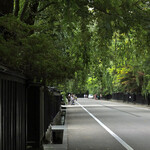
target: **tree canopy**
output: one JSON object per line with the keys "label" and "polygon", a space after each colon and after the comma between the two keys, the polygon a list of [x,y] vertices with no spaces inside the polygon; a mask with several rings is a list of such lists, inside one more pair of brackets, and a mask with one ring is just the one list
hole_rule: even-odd
{"label": "tree canopy", "polygon": [[98,93],[109,94],[113,92],[133,92],[145,94],[150,93],[150,71],[149,67],[150,55],[150,2],[146,0],[122,0],[118,1],[114,0],[59,0],[7,0],[3,1],[1,0],[0,11],[0,63],[16,70],[19,70],[25,74],[34,81],[39,81],[44,84],[55,84],[74,93],[85,92],[89,89],[91,93]]}

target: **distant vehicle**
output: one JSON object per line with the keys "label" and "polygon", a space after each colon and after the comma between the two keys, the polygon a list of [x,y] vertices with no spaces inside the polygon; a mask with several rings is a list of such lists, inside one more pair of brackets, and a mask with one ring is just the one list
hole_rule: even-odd
{"label": "distant vehicle", "polygon": [[90,94],[89,93],[88,98],[92,99],[94,97],[92,96],[94,95]]}

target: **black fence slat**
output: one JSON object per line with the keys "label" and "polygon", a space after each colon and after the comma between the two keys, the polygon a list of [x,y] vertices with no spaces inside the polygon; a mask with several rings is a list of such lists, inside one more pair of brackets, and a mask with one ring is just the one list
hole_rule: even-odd
{"label": "black fence slat", "polygon": [[0,99],[0,149],[2,149],[2,79],[0,79],[0,96],[1,94]]}
{"label": "black fence slat", "polygon": [[[7,110],[8,102],[7,104],[8,98],[8,93],[7,95],[8,87],[8,81],[4,81],[4,98],[3,102],[4,106],[3,109],[4,107],[3,112],[4,115],[3,118],[4,125],[3,123],[4,131],[3,135],[4,139],[3,142],[6,142],[6,140],[9,141],[9,139],[7,139],[8,131],[8,125],[7,120],[8,116],[7,118],[8,114],[8,108]],[[5,143],[3,143],[4,149],[8,149],[8,145]]]}
{"label": "black fence slat", "polygon": [[13,133],[12,136],[13,146],[15,150],[16,148],[16,141],[15,143],[16,137],[16,82],[13,82],[12,96],[12,111],[13,109],[12,114],[13,118],[12,119],[12,125],[13,123],[12,127],[13,125],[12,130],[13,130],[12,133]]}

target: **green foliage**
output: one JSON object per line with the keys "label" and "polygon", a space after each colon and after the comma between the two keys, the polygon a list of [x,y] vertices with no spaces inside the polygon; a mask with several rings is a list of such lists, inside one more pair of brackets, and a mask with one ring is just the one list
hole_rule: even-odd
{"label": "green foliage", "polygon": [[96,79],[98,78],[90,77],[89,77],[87,81],[87,88],[90,94],[99,94],[100,93],[100,89],[99,86],[100,88],[99,81]]}
{"label": "green foliage", "polygon": [[65,91],[61,92],[61,93],[63,97],[64,103],[67,104],[67,97],[66,99],[67,93]]}
{"label": "green foliage", "polygon": [[19,70],[25,74],[31,79],[35,81],[39,81],[45,84],[56,84],[63,88],[66,92],[69,91],[75,93],[86,93],[89,89],[90,93],[97,94],[101,93],[104,95],[110,94],[113,92],[135,92],[145,94],[150,93],[150,83],[149,81],[150,71],[149,67],[150,53],[149,49],[150,45],[150,39],[149,16],[150,12],[149,3],[146,1],[128,0],[124,1],[106,0],[97,0],[93,1],[81,0],[76,1],[60,0],[47,0],[43,1],[39,0],[19,0],[18,18],[11,15],[0,17],[0,63],[2,63],[13,69]]}
{"label": "green foliage", "polygon": [[11,15],[7,16],[5,16],[0,18],[1,35],[0,36],[0,49],[1,63],[6,64],[8,64],[6,65],[15,69],[19,69],[19,64],[18,66],[19,60],[20,54],[21,54],[19,49],[21,48],[21,39],[26,38],[31,30],[30,26],[27,25],[23,23],[16,18]]}
{"label": "green foliage", "polygon": [[[69,56],[65,53],[59,48],[55,44],[55,40],[51,38],[46,34],[40,33],[37,31],[39,30],[38,28],[27,25],[26,24],[21,22],[16,18],[12,16],[4,16],[6,17],[1,17],[0,24],[1,27],[4,28],[2,35],[0,37],[0,47],[1,63],[5,64],[9,67],[14,68],[12,69],[22,70],[22,72],[26,74],[29,78],[39,81],[46,82],[57,80],[61,81],[67,78],[70,78],[74,73],[74,68],[73,63],[70,56]],[[35,32],[37,30],[36,34],[30,34],[30,33],[34,28]]]}

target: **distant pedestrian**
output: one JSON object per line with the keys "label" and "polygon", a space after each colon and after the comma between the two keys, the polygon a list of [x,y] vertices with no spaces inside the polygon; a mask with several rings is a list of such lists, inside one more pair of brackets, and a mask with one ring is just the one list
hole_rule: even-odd
{"label": "distant pedestrian", "polygon": [[100,94],[100,99],[102,99],[102,94]]}
{"label": "distant pedestrian", "polygon": [[71,105],[74,105],[75,103],[74,95],[72,93],[71,98]]}

